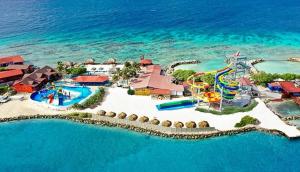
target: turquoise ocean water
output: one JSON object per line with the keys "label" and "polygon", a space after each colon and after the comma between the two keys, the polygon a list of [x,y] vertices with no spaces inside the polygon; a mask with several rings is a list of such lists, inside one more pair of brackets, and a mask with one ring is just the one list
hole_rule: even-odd
{"label": "turquoise ocean water", "polygon": [[138,59],[140,55],[144,54],[159,63],[166,64],[175,60],[188,59],[198,59],[207,63],[212,69],[220,67],[224,61],[224,56],[239,50],[250,58],[268,58],[283,59],[300,55],[300,25],[298,21],[300,17],[300,3],[296,0],[266,0],[262,1],[258,0],[249,1],[239,0],[232,1],[222,0],[174,0],[170,1],[150,0],[139,1],[133,0],[53,0],[49,1],[43,0],[1,0],[0,9],[4,15],[0,15],[0,55],[22,54],[28,62],[38,65],[53,64],[59,60],[66,60],[81,61],[86,58],[93,57],[100,61],[113,57],[121,61],[132,59]]}
{"label": "turquoise ocean water", "polygon": [[136,133],[114,128],[106,128],[89,125],[85,125],[61,120],[31,120],[27,121],[4,123],[0,123],[0,171],[134,171],[247,171],[299,171],[300,151],[300,140],[290,141],[286,138],[254,132],[246,134],[202,140],[191,140],[193,141],[164,139]]}

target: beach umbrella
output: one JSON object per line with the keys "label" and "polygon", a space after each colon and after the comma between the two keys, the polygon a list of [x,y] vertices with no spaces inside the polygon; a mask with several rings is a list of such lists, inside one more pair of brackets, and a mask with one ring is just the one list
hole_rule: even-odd
{"label": "beach umbrella", "polygon": [[196,128],[197,126],[195,122],[193,121],[188,121],[190,122],[186,122],[186,124],[185,124],[187,128]]}
{"label": "beach umbrella", "polygon": [[205,128],[210,127],[208,122],[206,121],[202,121],[198,123],[199,128]]}
{"label": "beach umbrella", "polygon": [[172,124],[172,122],[168,120],[166,120],[162,122],[162,126],[165,127],[170,127]]}
{"label": "beach umbrella", "polygon": [[136,121],[138,117],[136,114],[133,114],[131,115],[127,118],[131,121]]}
{"label": "beach umbrella", "polygon": [[125,119],[127,115],[126,113],[122,112],[118,114],[118,118],[121,119]]}
{"label": "beach umbrella", "polygon": [[105,116],[106,112],[107,111],[101,110],[97,112],[97,115],[104,116]]}
{"label": "beach umbrella", "polygon": [[184,124],[182,122],[178,121],[177,120],[174,124],[174,127],[177,128],[183,128],[184,126]]}
{"label": "beach umbrella", "polygon": [[154,125],[159,125],[160,121],[157,119],[153,119],[149,122]]}
{"label": "beach umbrella", "polygon": [[148,120],[150,119],[146,116],[143,116],[139,118],[139,121],[143,123],[150,121]]}
{"label": "beach umbrella", "polygon": [[109,117],[115,117],[116,115],[116,113],[114,112],[110,112],[106,115]]}

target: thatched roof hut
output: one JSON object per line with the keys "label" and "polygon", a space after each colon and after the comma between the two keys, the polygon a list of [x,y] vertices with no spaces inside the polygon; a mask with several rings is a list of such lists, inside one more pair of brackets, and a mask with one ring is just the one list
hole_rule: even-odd
{"label": "thatched roof hut", "polygon": [[190,122],[186,122],[186,124],[185,124],[187,128],[196,128],[197,126],[197,124],[193,121],[188,121]]}
{"label": "thatched roof hut", "polygon": [[127,115],[126,113],[122,112],[118,114],[118,118],[121,119],[125,119]]}
{"label": "thatched roof hut", "polygon": [[174,127],[177,128],[183,128],[184,126],[184,124],[182,122],[178,121],[177,120],[174,124]]}
{"label": "thatched roof hut", "polygon": [[111,58],[109,59],[104,63],[109,64],[116,64],[117,62],[118,61],[114,58]]}
{"label": "thatched roof hut", "polygon": [[199,128],[205,128],[210,127],[209,123],[206,121],[202,121],[198,123]]}
{"label": "thatched roof hut", "polygon": [[135,114],[130,115],[128,118],[130,121],[136,121],[138,118],[139,117]]}
{"label": "thatched roof hut", "polygon": [[92,58],[90,58],[86,60],[85,63],[86,64],[94,64],[95,62],[96,61]]}
{"label": "thatched roof hut", "polygon": [[114,112],[111,112],[107,113],[107,116],[110,117],[115,117],[116,115],[116,113]]}
{"label": "thatched roof hut", "polygon": [[101,110],[97,112],[97,115],[104,116],[105,116],[106,112],[107,111]]}
{"label": "thatched roof hut", "polygon": [[146,116],[143,116],[139,118],[139,121],[143,123],[150,121],[148,120],[150,119]]}
{"label": "thatched roof hut", "polygon": [[154,125],[159,125],[160,123],[161,122],[157,119],[153,119],[149,122]]}
{"label": "thatched roof hut", "polygon": [[172,122],[168,120],[166,120],[162,122],[162,126],[166,127],[170,127],[172,124]]}

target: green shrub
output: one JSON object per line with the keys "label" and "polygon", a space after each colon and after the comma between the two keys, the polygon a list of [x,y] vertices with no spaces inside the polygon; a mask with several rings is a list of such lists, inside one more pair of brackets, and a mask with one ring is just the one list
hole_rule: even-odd
{"label": "green shrub", "polygon": [[0,67],[0,71],[6,71],[8,69],[5,67]]}
{"label": "green shrub", "polygon": [[211,113],[217,115],[225,115],[241,112],[247,112],[252,110],[253,108],[257,106],[258,102],[254,100],[253,100],[250,105],[249,105],[245,107],[238,107],[232,106],[224,107],[222,111],[221,112],[219,111],[207,109],[202,108],[198,108],[195,110],[206,113]]}
{"label": "green shrub", "polygon": [[80,75],[86,73],[86,70],[88,70],[84,67],[79,67],[75,68],[76,67],[68,69],[67,68],[67,72],[66,70],[67,74],[76,75]]}
{"label": "green shrub", "polygon": [[10,90],[10,87],[8,86],[0,86],[0,95],[2,95],[6,93]]}
{"label": "green shrub", "polygon": [[243,127],[250,124],[255,125],[259,122],[258,121],[257,119],[247,115],[248,116],[245,116],[242,118],[240,122],[235,124],[235,127]]}
{"label": "green shrub", "polygon": [[77,109],[85,109],[97,104],[103,101],[103,100],[105,94],[105,92],[104,88],[100,87],[96,92],[81,104],[79,104],[77,103],[73,105],[72,108]]}
{"label": "green shrub", "polygon": [[194,70],[185,70],[179,69],[175,71],[172,75],[173,77],[179,81],[186,81],[188,78],[189,77],[197,72],[193,71]]}
{"label": "green shrub", "polygon": [[134,95],[135,93],[135,91],[131,89],[127,89],[129,90],[127,91],[128,95]]}
{"label": "green shrub", "polygon": [[300,79],[300,75],[298,74],[287,73],[283,74],[276,74],[278,73],[273,74],[264,72],[258,72],[260,73],[252,74],[251,73],[251,78],[253,79],[256,84],[264,86],[266,86],[268,82],[269,83],[275,80],[276,79],[280,78],[287,81],[298,79]]}

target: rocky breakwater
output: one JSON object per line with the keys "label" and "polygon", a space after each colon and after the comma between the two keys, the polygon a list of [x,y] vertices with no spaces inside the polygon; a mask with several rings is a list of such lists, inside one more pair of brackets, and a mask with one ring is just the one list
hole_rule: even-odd
{"label": "rocky breakwater", "polygon": [[265,61],[265,60],[261,58],[256,58],[258,59],[254,59],[247,61],[247,64],[250,68],[250,72],[255,74],[256,73],[260,72],[256,69],[255,64],[261,63]]}
{"label": "rocky breakwater", "polygon": [[296,62],[300,62],[300,57],[292,57],[287,59],[289,60],[287,61]]}
{"label": "rocky breakwater", "polygon": [[253,131],[259,131],[272,134],[284,136],[290,139],[295,139],[298,137],[290,137],[288,136],[284,133],[280,131],[276,130],[265,129],[257,126],[251,125],[245,127],[232,130],[221,131],[217,130],[195,133],[172,133],[161,131],[157,129],[153,129],[146,127],[146,128],[121,122],[114,122],[110,120],[105,119],[101,120],[99,119],[85,118],[78,118],[65,115],[33,115],[29,116],[22,116],[7,118],[0,118],[0,122],[5,122],[21,120],[36,119],[60,119],[87,124],[91,124],[112,127],[116,127],[134,131],[136,132],[143,133],[156,136],[165,137],[176,139],[203,139],[212,137],[225,136],[236,135],[236,134],[248,132]]}
{"label": "rocky breakwater", "polygon": [[166,73],[168,74],[172,74],[174,72],[175,68],[176,67],[180,65],[193,64],[197,64],[202,62],[199,60],[183,60],[181,61],[177,61],[170,64],[166,67]]}

